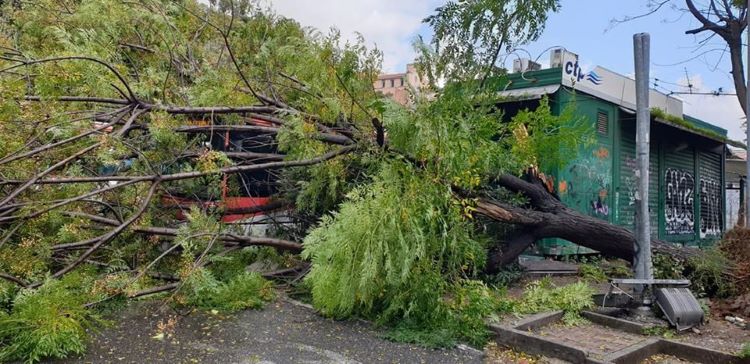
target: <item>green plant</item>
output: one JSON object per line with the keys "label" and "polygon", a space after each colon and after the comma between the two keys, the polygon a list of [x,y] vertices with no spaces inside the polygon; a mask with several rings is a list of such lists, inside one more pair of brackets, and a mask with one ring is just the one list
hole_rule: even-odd
{"label": "green plant", "polygon": [[80,354],[86,349],[87,329],[93,328],[92,323],[100,321],[94,313],[83,306],[90,297],[83,292],[84,283],[77,274],[70,274],[63,280],[48,280],[38,289],[23,289],[15,299],[12,310],[8,313],[0,312],[0,361],[22,360],[28,363],[37,362],[48,357],[63,358],[70,354]]}
{"label": "green plant", "polygon": [[710,307],[707,301],[707,299],[699,299],[698,301],[701,308],[704,314],[704,323],[709,321],[710,314],[711,312]]}
{"label": "green plant", "polygon": [[737,354],[737,356],[741,358],[746,359],[750,358],[750,342],[745,342],[747,343],[744,343],[741,349]]}
{"label": "green plant", "polygon": [[711,248],[685,261],[680,260],[664,254],[654,254],[653,259],[654,274],[655,278],[666,279],[687,279],[691,281],[691,288],[701,297],[726,297],[735,292],[735,286],[732,280],[727,276],[725,271],[727,267],[731,265],[731,261],[725,256],[720,249],[715,248]]}
{"label": "green plant", "polygon": [[515,302],[506,298],[504,290],[496,290],[486,286],[483,282],[474,280],[459,281],[451,290],[452,294],[444,299],[438,304],[439,308],[433,312],[437,315],[428,325],[424,325],[427,320],[421,319],[413,320],[409,318],[398,324],[386,334],[386,337],[394,341],[418,343],[428,347],[443,347],[455,345],[456,341],[460,340],[479,348],[483,346],[490,334],[485,321],[488,318],[497,318],[497,315],[513,312],[515,308]]}
{"label": "green plant", "polygon": [[621,260],[615,260],[611,261],[607,261],[607,265],[605,269],[607,276],[613,278],[629,278],[633,276],[633,272],[629,265],[625,261]]}
{"label": "green plant", "polygon": [[658,336],[669,339],[675,337],[675,332],[668,327],[662,326],[648,326],[648,327],[643,328],[642,334],[649,336]]}
{"label": "green plant", "polygon": [[223,283],[216,279],[207,269],[197,269],[187,278],[185,286],[186,303],[204,309],[215,309],[229,311],[236,311],[251,308],[255,309],[263,307],[264,303],[273,299],[274,295],[272,283],[266,280],[257,273],[244,272],[231,278],[228,282]]}
{"label": "green plant", "polygon": [[515,312],[521,314],[527,314],[547,311],[560,310],[564,311],[564,315],[563,319],[565,323],[573,325],[583,322],[579,312],[594,306],[592,296],[595,292],[589,285],[584,282],[579,282],[564,286],[558,287],[553,284],[548,278],[529,283],[526,287],[523,296],[515,307]]}
{"label": "green plant", "polygon": [[668,255],[664,254],[654,254],[652,257],[652,261],[654,274],[654,278],[661,279],[679,279],[684,278],[684,272],[685,268],[683,262]]}
{"label": "green plant", "polygon": [[604,270],[599,264],[593,263],[585,263],[579,265],[579,275],[585,280],[591,282],[599,283],[606,282],[608,278]]}
{"label": "green plant", "polygon": [[492,275],[489,275],[483,278],[488,283],[503,287],[507,287],[514,283],[519,281],[523,276],[525,269],[521,265],[516,263],[504,267],[498,272]]}
{"label": "green plant", "polygon": [[724,141],[729,141],[725,136],[721,135],[714,131],[701,127],[689,122],[682,118],[668,113],[664,110],[660,108],[651,108],[651,116],[655,118],[660,119],[685,128],[700,134],[716,139]]}
{"label": "green plant", "polygon": [[699,296],[710,297],[726,297],[730,295],[734,292],[734,286],[731,280],[725,274],[726,267],[730,265],[730,261],[723,254],[719,249],[713,248],[704,251],[704,254],[699,255],[689,260],[686,265],[685,274],[686,278],[691,281],[691,287]]}

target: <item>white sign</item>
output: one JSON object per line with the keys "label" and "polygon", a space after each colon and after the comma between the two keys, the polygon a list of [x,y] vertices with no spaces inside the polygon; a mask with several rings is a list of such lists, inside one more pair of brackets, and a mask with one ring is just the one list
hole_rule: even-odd
{"label": "white sign", "polygon": [[[566,86],[616,104],[629,109],[635,110],[635,80],[598,66],[587,72],[580,66],[577,55],[569,52],[564,52],[562,65],[562,84]],[[681,100],[650,89],[649,102],[651,108],[659,108],[672,115],[683,117],[683,105]]]}

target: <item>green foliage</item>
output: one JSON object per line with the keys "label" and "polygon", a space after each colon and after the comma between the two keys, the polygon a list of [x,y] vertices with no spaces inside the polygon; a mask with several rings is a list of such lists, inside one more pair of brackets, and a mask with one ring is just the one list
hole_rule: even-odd
{"label": "green foliage", "polygon": [[[101,141],[102,146],[80,159],[60,167],[47,177],[88,176],[110,171],[120,177],[202,171],[210,175],[186,181],[163,182],[154,201],[134,225],[142,227],[176,227],[173,213],[160,207],[171,196],[215,202],[220,199],[222,175],[216,171],[233,163],[225,154],[204,150],[213,137],[189,137],[173,129],[182,126],[245,123],[240,115],[176,115],[155,111],[160,106],[245,106],[257,103],[252,93],[258,90],[291,106],[289,111],[276,115],[286,120],[275,141],[290,160],[314,157],[337,148],[316,140],[321,130],[347,127],[359,143],[356,154],[317,165],[283,172],[284,195],[316,226],[306,238],[304,256],[312,261],[312,270],[307,278],[315,306],[325,314],[337,317],[364,316],[397,328],[403,335],[440,346],[460,339],[478,346],[488,335],[482,321],[495,313],[511,311],[514,304],[500,298],[501,294],[474,280],[484,263],[488,239],[473,218],[475,199],[462,197],[463,191],[476,193],[500,174],[518,172],[530,164],[563,163],[572,145],[583,140],[574,116],[553,117],[546,99],[538,110],[521,112],[514,120],[502,120],[494,90],[477,88],[477,82],[457,82],[461,76],[495,71],[494,54],[538,38],[549,11],[559,8],[555,0],[451,2],[427,20],[437,31],[434,68],[451,75],[449,84],[429,100],[419,97],[412,109],[383,101],[371,88],[381,66],[381,52],[366,48],[364,38],[344,42],[337,30],[323,33],[257,8],[252,1],[170,1],[124,2],[112,0],[44,1],[25,2],[19,12],[6,6],[0,17],[0,46],[17,49],[25,60],[86,54],[110,65],[127,80],[123,82],[99,63],[73,59],[26,65],[0,75],[0,156],[22,151],[30,138],[40,145],[58,142],[91,129],[91,115],[78,116],[78,111],[96,107],[90,103],[54,101],[57,96],[89,96],[122,99],[126,81],[139,100],[157,107],[147,109],[138,104],[135,128],[125,136],[109,133],[89,135],[35,156],[0,165],[0,175],[8,179],[25,179],[72,154]],[[243,253],[214,259],[221,248],[215,235],[227,230],[209,211],[191,208],[187,222],[179,226],[173,253],[164,255],[163,240],[142,238],[129,229],[91,257],[109,265],[92,271],[97,299],[155,285],[145,278],[132,283],[133,273],[146,270],[175,275],[184,280],[178,303],[225,310],[259,307],[273,296],[268,282],[242,268],[251,259]],[[84,220],[54,211],[25,222],[0,250],[0,269],[36,282],[67,263],[52,259],[52,245],[89,239],[98,232]],[[65,206],[68,212],[125,220],[138,208],[145,186],[121,184],[116,190]],[[92,183],[40,185],[15,197],[25,213],[33,213],[38,206],[92,191]],[[72,341],[37,354],[58,356],[82,350],[81,328],[88,318],[79,313],[66,329]],[[371,142],[373,118],[381,120],[389,136],[387,149]],[[63,308],[73,310],[80,305],[64,294],[76,291],[70,286],[58,294]],[[518,204],[505,192],[489,190],[487,196]],[[0,59],[0,69],[21,64],[11,56]],[[29,93],[40,97],[44,102],[19,101]],[[123,112],[120,117],[116,130],[133,114]],[[15,302],[8,317],[17,316]]]}
{"label": "green foliage", "polygon": [[185,286],[181,292],[185,295],[186,304],[205,309],[214,309],[228,311],[236,311],[250,308],[255,309],[262,308],[264,304],[274,298],[272,283],[266,280],[257,273],[244,272],[233,277],[227,282],[221,282],[215,278],[211,272],[202,268],[193,271],[185,281]]}
{"label": "green foliage", "polygon": [[[419,287],[423,278],[438,281],[434,275],[442,273],[449,281],[476,271],[483,262],[484,251],[480,243],[472,236],[470,226],[460,205],[453,204],[450,191],[424,177],[422,172],[404,164],[393,163],[384,167],[370,187],[353,190],[336,214],[323,218],[321,225],[307,236],[303,256],[312,260],[313,267],[307,278],[313,285],[313,296],[316,306],[328,315],[343,317],[359,312],[366,314],[380,308],[396,317],[412,311],[419,300],[400,296],[405,293],[421,294]],[[440,298],[440,289],[434,290],[425,287],[424,292],[435,298]],[[424,302],[426,311],[435,305],[434,301]]]}
{"label": "green foliage", "polygon": [[606,282],[608,279],[607,275],[603,268],[597,264],[593,263],[585,263],[579,265],[579,274],[584,280],[596,283]]}
{"label": "green foliage", "polygon": [[683,262],[668,255],[656,253],[652,257],[652,262],[655,279],[678,279],[685,278],[683,274],[685,270]]}
{"label": "green foliage", "polygon": [[179,227],[177,235],[174,242],[182,248],[182,255],[191,259],[194,255],[199,254],[215,245],[216,238],[216,234],[221,231],[221,226],[214,216],[206,213],[194,205],[186,215],[187,222]]}
{"label": "green foliage", "polygon": [[665,338],[670,339],[675,337],[675,331],[669,327],[665,326],[648,326],[643,329],[643,335],[652,336],[657,336]]}
{"label": "green foliage", "polygon": [[707,322],[711,316],[711,311],[709,303],[707,299],[701,299],[699,300],[698,301],[700,306],[703,312],[705,320],[705,322]]}
{"label": "green foliage", "polygon": [[618,259],[612,260],[604,259],[598,256],[588,257],[584,257],[574,260],[579,263],[579,275],[587,281],[599,283],[607,282],[611,278],[629,278],[633,276],[633,273],[629,265],[626,261]]}
{"label": "green foliage", "polygon": [[511,157],[518,159],[515,163],[525,168],[531,165],[538,166],[542,170],[553,170],[564,167],[579,151],[583,147],[587,147],[594,142],[593,124],[575,116],[575,108],[573,104],[568,105],[560,116],[553,116],[548,97],[543,97],[538,108],[532,111],[524,109],[516,115],[511,122],[509,127],[513,134],[513,138],[505,138],[506,146],[512,151]]}
{"label": "green foliage", "polygon": [[[431,337],[430,345],[449,342],[448,335],[454,335],[451,340],[461,339],[478,342],[457,327],[470,327],[472,320],[481,320],[480,310],[446,306],[446,297],[454,296],[466,277],[475,277],[485,262],[485,242],[489,240],[477,229],[473,219],[474,201],[453,194],[454,188],[467,191],[478,190],[497,175],[521,170],[537,160],[534,154],[543,151],[557,162],[565,159],[562,139],[571,137],[564,130],[575,130],[569,115],[560,118],[552,116],[548,103],[505,124],[495,110],[495,93],[478,93],[473,84],[448,84],[434,100],[418,100],[414,108],[409,109],[390,104],[384,110],[384,125],[388,131],[389,153],[371,161],[379,166],[359,186],[351,191],[335,213],[323,217],[321,223],[306,236],[303,257],[312,260],[312,269],[306,278],[311,286],[314,306],[327,315],[341,318],[359,315],[376,319],[380,323],[400,326],[395,337],[408,341]],[[510,135],[515,127],[530,130],[526,149],[513,149]],[[460,326],[452,324],[459,312],[467,312]]]}
{"label": "green foliage", "polygon": [[485,343],[490,334],[484,318],[512,312],[514,306],[514,302],[504,297],[504,292],[491,289],[480,281],[460,281],[450,292],[450,296],[438,303],[438,308],[430,313],[432,317],[427,320],[409,316],[395,325],[385,336],[395,341],[416,343],[429,347],[447,347],[455,345],[456,340],[462,340],[476,347],[482,347]]}
{"label": "green foliage", "polygon": [[20,291],[20,287],[16,284],[8,281],[0,282],[0,312],[9,312],[12,308],[13,301],[16,296]]}
{"label": "green foliage", "polygon": [[195,256],[204,254],[216,248],[216,233],[220,231],[221,225],[212,217],[194,207],[188,215],[188,223],[181,227],[174,242],[182,246],[180,275],[184,283],[176,302],[205,309],[216,309],[228,311],[235,311],[251,308],[261,308],[264,303],[274,298],[272,283],[264,279],[256,272],[246,272],[245,267],[254,260],[262,258],[267,249],[257,248],[248,248],[227,256],[215,257],[209,256],[212,264],[210,268],[204,268],[193,262]]}
{"label": "green foliage", "polygon": [[750,342],[747,342],[743,344],[742,348],[737,354],[737,356],[741,358],[746,359],[750,358]]}
{"label": "green foliage", "polygon": [[626,261],[619,260],[613,261],[608,261],[606,266],[605,273],[608,277],[613,278],[630,278],[633,276],[633,272],[631,268]]}
{"label": "green foliage", "polygon": [[503,267],[500,271],[492,275],[482,278],[489,283],[501,287],[507,287],[519,281],[523,277],[525,270],[520,264],[515,263]]}
{"label": "green foliage", "polygon": [[515,166],[509,164],[515,159],[509,157],[507,147],[497,141],[498,137],[507,133],[508,125],[500,122],[502,116],[494,108],[495,98],[492,93],[476,94],[470,86],[457,84],[446,86],[438,98],[430,102],[424,101],[418,102],[414,110],[397,107],[393,105],[386,110],[384,123],[388,132],[389,146],[400,154],[421,162],[425,162],[425,167],[432,177],[465,189],[474,189],[491,177],[504,171],[513,170]]}
{"label": "green foliage", "polygon": [[548,279],[530,282],[525,288],[523,296],[516,306],[516,312],[522,314],[527,314],[547,311],[560,310],[564,311],[563,321],[567,324],[574,325],[583,322],[580,312],[594,306],[592,296],[595,292],[589,285],[583,282],[579,282],[564,286],[557,287]]}
{"label": "green foliage", "polygon": [[661,279],[687,279],[691,281],[691,288],[699,297],[726,297],[730,295],[734,292],[735,288],[732,281],[726,276],[725,271],[730,262],[719,249],[711,248],[696,256],[684,262],[667,255],[659,254],[653,254],[654,277]]}
{"label": "green foliage", "polygon": [[499,60],[519,46],[535,40],[542,34],[549,12],[554,12],[560,9],[559,0],[535,0],[531,1],[503,0],[470,0],[466,1],[450,1],[436,9],[436,13],[423,20],[434,29],[432,44],[438,55],[438,74],[443,75],[450,81],[459,80],[468,80],[498,72],[496,66]]}
{"label": "green foliage", "polygon": [[719,297],[727,297],[734,293],[735,290],[732,281],[725,274],[726,268],[730,265],[730,261],[723,255],[722,251],[716,248],[712,248],[687,261],[685,275],[691,282],[691,288],[698,296]]}
{"label": "green foliage", "polygon": [[654,118],[663,120],[679,126],[683,127],[700,134],[716,139],[724,141],[729,141],[725,136],[721,135],[714,131],[706,129],[689,122],[682,118],[668,113],[662,109],[658,108],[651,108],[651,116]]}
{"label": "green foliage", "polygon": [[77,274],[70,274],[63,280],[49,280],[37,289],[23,289],[14,300],[12,309],[8,314],[3,310],[0,316],[0,361],[22,360],[29,363],[36,362],[48,357],[63,358],[70,354],[80,354],[85,350],[88,330],[92,328],[91,323],[96,320],[96,316],[82,305],[92,297],[85,293],[85,278]]}

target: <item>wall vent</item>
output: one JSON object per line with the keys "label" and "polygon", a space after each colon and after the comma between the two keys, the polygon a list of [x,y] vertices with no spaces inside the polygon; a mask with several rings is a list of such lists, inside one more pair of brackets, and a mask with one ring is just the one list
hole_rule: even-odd
{"label": "wall vent", "polygon": [[608,135],[609,127],[609,120],[607,112],[603,112],[599,111],[597,115],[597,130],[600,135]]}

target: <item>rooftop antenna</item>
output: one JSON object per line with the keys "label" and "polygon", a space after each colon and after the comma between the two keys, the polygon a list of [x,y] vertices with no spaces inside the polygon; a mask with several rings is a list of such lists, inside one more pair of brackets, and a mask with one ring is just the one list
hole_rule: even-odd
{"label": "rooftop antenna", "polygon": [[685,71],[687,85],[689,93],[692,94],[693,92],[693,85],[690,80],[690,77],[688,71],[686,67],[684,67],[684,71]]}

